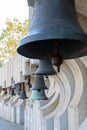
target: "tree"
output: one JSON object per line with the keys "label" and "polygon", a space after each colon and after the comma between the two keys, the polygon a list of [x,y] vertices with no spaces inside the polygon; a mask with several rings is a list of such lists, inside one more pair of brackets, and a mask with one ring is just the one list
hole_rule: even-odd
{"label": "tree", "polygon": [[25,22],[20,22],[19,20],[15,18],[12,20],[7,18],[6,21],[6,28],[2,30],[2,33],[0,37],[0,60],[3,64],[5,62],[15,54],[17,47],[18,43],[23,36],[24,36],[27,31],[28,27],[28,20],[23,21]]}

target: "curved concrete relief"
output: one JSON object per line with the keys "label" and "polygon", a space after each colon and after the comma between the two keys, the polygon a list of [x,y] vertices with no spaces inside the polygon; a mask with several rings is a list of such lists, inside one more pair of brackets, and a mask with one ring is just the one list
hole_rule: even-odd
{"label": "curved concrete relief", "polygon": [[[64,116],[66,115],[67,116],[67,111],[68,113],[68,118],[69,124],[68,122],[69,128],[69,130],[75,130],[79,127],[80,123],[82,123],[86,116],[85,109],[87,107],[84,107],[85,105],[83,101],[86,99],[86,94],[84,97],[83,95],[85,94],[86,90],[84,87],[84,86],[86,83],[86,81],[84,81],[84,76],[85,78],[87,77],[85,71],[86,73],[86,68],[83,63],[80,59],[76,59],[78,60],[71,60],[65,61],[63,65],[61,67],[61,72],[54,76],[51,76],[50,80],[54,83],[49,87],[50,94],[51,92],[51,87],[55,88],[53,92],[54,93],[56,93],[52,96],[50,96],[51,98],[51,100],[42,106],[41,110],[43,111],[43,115],[45,120],[51,119],[51,118],[56,116],[57,118],[64,119],[60,117],[65,113]],[[80,113],[82,113],[81,115],[80,117]],[[52,77],[52,81],[51,79]],[[52,86],[53,85],[55,86]],[[61,97],[58,97],[59,96]],[[49,110],[51,111],[48,111]],[[82,111],[84,112],[81,112]]]}
{"label": "curved concrete relief", "polygon": [[82,123],[78,129],[79,130],[86,130],[87,128],[87,118],[86,118],[83,123]]}
{"label": "curved concrete relief", "polygon": [[80,59],[86,68],[87,68],[87,56],[83,56],[85,57],[81,57]]}
{"label": "curved concrete relief", "polygon": [[80,24],[83,29],[86,34],[87,32],[87,17],[84,16],[78,13],[78,17]]}
{"label": "curved concrete relief", "polygon": [[68,61],[67,62],[67,63],[71,70],[74,76],[75,84],[75,91],[72,99],[69,105],[68,110],[68,116],[69,120],[68,118],[69,124],[69,130],[76,130],[78,128],[79,124],[78,109],[78,105],[80,101],[83,91],[83,79],[80,67],[79,66],[76,62],[75,60],[70,60]]}
{"label": "curved concrete relief", "polygon": [[[62,71],[59,77],[58,75],[56,76],[57,75],[50,77],[53,78],[54,82],[55,82],[55,86],[54,89],[55,95],[54,95],[52,100],[49,100],[48,104],[45,104],[45,106],[41,107],[41,109],[43,112],[44,119],[48,119],[56,115],[57,114],[60,116],[65,110],[66,109],[69,102],[71,96],[70,87],[69,83],[66,76]],[[47,101],[42,101],[45,102]],[[51,87],[50,88],[51,90]],[[49,110],[51,111],[48,111]]]}
{"label": "curved concrete relief", "polygon": [[[43,112],[44,119],[45,118],[49,118],[50,114],[53,116],[52,112],[53,112],[58,105],[59,103],[60,97],[59,92],[60,94],[59,90],[60,91],[58,87],[58,84],[55,84],[55,82],[51,77],[50,80],[51,83],[49,84],[51,84],[49,88],[48,94],[47,94],[49,98],[48,101],[41,101],[40,104],[40,108]],[[50,92],[49,94],[49,91],[52,91],[52,93]],[[56,89],[57,87],[57,91]],[[49,112],[49,110],[50,110],[50,111]]]}
{"label": "curved concrete relief", "polygon": [[48,100],[40,101],[40,109],[44,109],[48,107],[54,102],[55,98],[53,97],[56,97],[57,94],[55,93],[51,96],[50,96]]}
{"label": "curved concrete relief", "polygon": [[87,107],[87,101],[86,103],[87,96],[86,91],[87,93],[87,79],[86,81],[87,73],[86,74],[87,70],[83,62],[84,61],[79,60],[81,59],[77,59],[75,60],[71,60],[66,63],[70,66],[70,67],[74,76],[75,80],[75,92],[73,97],[69,105],[68,109],[69,125],[69,130],[74,130],[78,129],[79,125],[83,122],[87,115],[87,111],[86,113]]}
{"label": "curved concrete relief", "polygon": [[59,102],[60,98],[57,96],[54,102],[45,109],[43,109],[43,113],[44,119],[48,119],[54,116],[52,115],[54,114],[52,114],[59,104]]}
{"label": "curved concrete relief", "polygon": [[87,0],[75,0],[76,6],[76,8],[77,12],[87,17]]}
{"label": "curved concrete relief", "polygon": [[[76,62],[75,60],[68,60],[67,63],[71,70],[74,76],[75,84],[75,90],[73,98],[70,104],[72,107],[76,107],[78,104],[82,95],[83,89],[83,80],[82,73],[80,68]],[[80,90],[79,88],[80,85]],[[79,75],[79,79],[78,77]]]}
{"label": "curved concrete relief", "polygon": [[86,101],[87,97],[87,69],[84,63],[85,62],[81,60],[81,61],[77,59],[76,61],[81,69],[82,74],[83,78],[83,92],[78,106],[79,120],[79,125],[84,121],[87,116],[87,99]]}
{"label": "curved concrete relief", "polygon": [[49,85],[47,84],[48,89],[47,96],[50,97],[55,93],[55,82],[53,78],[51,77],[53,76],[50,76],[48,77],[49,81]]}

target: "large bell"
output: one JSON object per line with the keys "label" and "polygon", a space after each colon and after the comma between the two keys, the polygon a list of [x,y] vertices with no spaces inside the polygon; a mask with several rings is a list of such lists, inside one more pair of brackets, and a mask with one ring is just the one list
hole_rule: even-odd
{"label": "large bell", "polygon": [[47,100],[48,99],[44,91],[44,90],[39,91],[35,90],[32,90],[32,93],[29,99],[32,100]]}
{"label": "large bell", "polygon": [[21,84],[21,89],[19,99],[24,99],[22,100],[27,99],[27,96],[26,95],[24,83]]}
{"label": "large bell", "polygon": [[53,67],[51,60],[40,60],[38,69],[36,70],[35,74],[38,75],[55,75],[56,73],[56,72]]}
{"label": "large bell", "polygon": [[30,27],[28,32],[24,37],[19,43],[17,51],[18,51],[18,53],[26,57],[38,59],[49,59],[54,58],[53,63],[56,64],[58,63],[54,63],[55,59],[57,60],[57,56],[59,60],[60,58],[60,62],[62,62],[61,58],[62,59],[68,59],[75,58],[86,55],[87,53],[87,36],[82,29],[78,21],[75,7],[75,3],[74,0],[51,0],[53,1],[47,0],[35,0],[34,5],[34,12]]}
{"label": "large bell", "polygon": [[42,75],[36,75],[34,84],[32,86],[31,90],[38,90],[39,91],[47,89],[46,85],[45,84],[44,79]]}

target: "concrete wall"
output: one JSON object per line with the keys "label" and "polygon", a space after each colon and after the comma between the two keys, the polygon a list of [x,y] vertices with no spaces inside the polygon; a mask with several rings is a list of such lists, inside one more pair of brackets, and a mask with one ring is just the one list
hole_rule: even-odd
{"label": "concrete wall", "polygon": [[[24,125],[25,130],[74,130],[86,130],[87,128],[87,79],[86,81],[87,73],[87,57],[81,57],[83,58],[79,58],[70,60],[63,61],[65,62],[61,65],[61,69],[59,74],[58,72],[57,75],[48,77],[49,81],[49,88],[46,94],[48,96],[49,100],[43,101],[31,101],[29,100],[23,102],[25,102],[25,106],[20,105],[19,109],[23,108],[25,113],[24,116]],[[19,82],[21,77],[20,76],[20,72],[22,71],[23,76],[25,72],[25,63],[26,61],[30,61],[30,63],[31,69],[36,67],[33,65],[36,64],[28,59],[21,56],[17,54],[14,54],[16,55],[12,57],[7,64],[6,64],[1,68],[0,69],[0,86],[5,87],[7,87],[11,85],[11,80],[12,76],[15,81],[15,82]],[[76,0],[76,6],[80,23],[85,32],[87,32],[87,7],[86,9],[87,4],[87,0],[82,1],[78,0]],[[29,7],[30,20],[32,17],[33,11],[33,7]],[[4,104],[5,104],[5,100],[3,97],[0,106]],[[31,93],[29,91],[28,93],[28,98]],[[6,81],[6,86],[4,85],[4,81]],[[57,69],[54,66],[55,70]],[[33,3],[30,4],[33,5]],[[1,107],[0,108],[2,111]]]}

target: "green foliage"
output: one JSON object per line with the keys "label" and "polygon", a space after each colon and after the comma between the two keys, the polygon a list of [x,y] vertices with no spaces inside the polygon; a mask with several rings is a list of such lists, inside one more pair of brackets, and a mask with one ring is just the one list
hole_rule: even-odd
{"label": "green foliage", "polygon": [[0,61],[3,63],[9,59],[9,58],[13,56],[16,51],[18,43],[23,36],[24,36],[28,29],[28,20],[25,20],[23,23],[18,20],[19,19],[14,18],[13,20],[9,19],[6,19],[6,28],[2,30],[2,33],[0,37]]}

